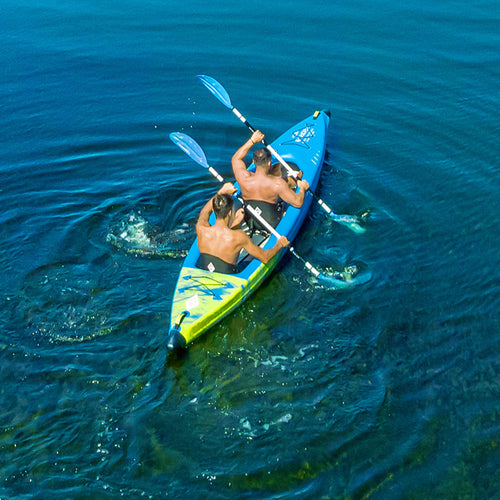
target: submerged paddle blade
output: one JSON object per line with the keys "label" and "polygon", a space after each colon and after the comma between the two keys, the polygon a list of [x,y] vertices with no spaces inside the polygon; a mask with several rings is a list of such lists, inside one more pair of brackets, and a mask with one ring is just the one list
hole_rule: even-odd
{"label": "submerged paddle blade", "polygon": [[359,234],[365,232],[367,229],[359,224],[360,220],[359,218],[355,216],[343,215],[339,215],[332,212],[328,215],[335,221],[339,223],[344,225],[354,232]]}
{"label": "submerged paddle blade", "polygon": [[203,151],[196,141],[189,136],[185,134],[178,132],[174,132],[169,135],[170,139],[181,149],[196,162],[205,168],[208,168],[209,166],[207,162],[206,157]]}
{"label": "submerged paddle blade", "polygon": [[207,87],[209,91],[217,97],[224,105],[230,109],[234,108],[231,103],[230,98],[227,92],[222,85],[213,78],[209,76],[205,75],[197,75],[197,78]]}
{"label": "submerged paddle blade", "polygon": [[367,283],[371,279],[372,275],[371,271],[368,269],[361,269],[355,265],[351,265],[345,267],[341,272],[332,270],[327,270],[317,277],[319,283],[325,287],[337,290],[349,288]]}

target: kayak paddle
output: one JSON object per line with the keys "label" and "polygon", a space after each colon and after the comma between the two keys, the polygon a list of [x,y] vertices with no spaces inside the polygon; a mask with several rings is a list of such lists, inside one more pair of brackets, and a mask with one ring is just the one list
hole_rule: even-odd
{"label": "kayak paddle", "polygon": [[[247,120],[232,104],[229,95],[222,85],[213,78],[206,75],[197,75],[197,77],[202,83],[215,97],[235,114],[239,120],[247,126],[253,134],[256,130]],[[333,220],[344,225],[356,233],[363,233],[366,229],[359,224],[360,219],[355,216],[335,214],[329,206],[320,198],[309,189],[311,195]],[[297,177],[297,172],[290,167],[287,163],[268,142],[264,139],[262,141],[265,146],[270,152],[286,169],[289,174],[295,178]]]}
{"label": "kayak paddle", "polygon": [[[208,170],[219,182],[223,183],[224,179],[213,167],[209,166],[203,151],[197,142],[188,135],[178,132],[174,132],[169,135],[170,139],[191,158],[200,165]],[[293,255],[304,264],[304,265],[316,278],[328,281],[331,277],[344,281],[343,273],[334,272],[332,276],[328,277],[315,268],[312,264],[300,256],[291,245],[288,248]],[[236,195],[239,201],[243,203],[252,215],[272,234],[278,239],[282,236],[251,206],[246,203],[240,196]]]}

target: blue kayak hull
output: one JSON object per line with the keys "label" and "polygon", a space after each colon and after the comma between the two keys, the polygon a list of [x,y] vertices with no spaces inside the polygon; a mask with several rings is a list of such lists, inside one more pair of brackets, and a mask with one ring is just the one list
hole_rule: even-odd
{"label": "blue kayak hull", "polygon": [[[256,259],[251,259],[239,273],[230,275],[203,270],[196,267],[199,254],[197,239],[192,244],[180,271],[172,301],[168,349],[184,347],[208,330],[237,307],[260,286],[276,266],[287,250],[283,249],[268,263],[264,264]],[[329,120],[329,113],[321,110],[303,120],[276,139],[270,144],[287,163],[295,163],[303,172],[303,179],[307,180],[313,193],[318,184],[326,149],[326,143]],[[306,195],[302,208],[287,207],[285,214],[275,230],[280,234],[286,236],[292,243],[304,221],[313,199],[311,195]],[[263,248],[271,248],[276,242],[276,238],[272,235],[265,243]]]}

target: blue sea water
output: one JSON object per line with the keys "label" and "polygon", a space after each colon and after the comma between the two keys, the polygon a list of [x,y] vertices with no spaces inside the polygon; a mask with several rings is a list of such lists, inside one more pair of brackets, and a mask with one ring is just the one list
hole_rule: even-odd
{"label": "blue sea water", "polygon": [[[494,2],[443,1],[263,2],[169,2],[157,0],[34,2],[5,0],[2,5],[2,31],[0,95],[0,297],[3,313],[0,320],[0,498],[135,498],[488,499],[500,492],[500,240],[499,209],[500,5]],[[298,252],[323,271],[360,263],[371,273],[370,281],[340,291],[320,284],[295,259],[286,257],[276,273],[238,310],[194,343],[182,359],[171,360],[166,350],[171,298],[182,260],[193,239],[196,214],[217,188],[214,180],[167,139],[171,131],[185,131],[200,143],[210,163],[229,179],[231,155],[248,136],[248,130],[197,81],[195,74],[210,74],[226,87],[235,106],[271,140],[318,108],[332,111],[327,156],[318,193],[338,213],[357,214],[371,209],[365,234],[356,234],[328,219],[316,204],[294,245]]]}

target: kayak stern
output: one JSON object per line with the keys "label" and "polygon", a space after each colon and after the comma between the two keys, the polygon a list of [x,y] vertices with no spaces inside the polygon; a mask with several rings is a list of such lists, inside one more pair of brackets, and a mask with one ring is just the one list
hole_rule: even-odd
{"label": "kayak stern", "polygon": [[187,344],[186,340],[180,331],[181,327],[181,323],[184,318],[189,314],[188,311],[182,311],[178,316],[174,324],[170,330],[167,343],[167,347],[169,351],[172,351],[180,349],[185,348]]}

